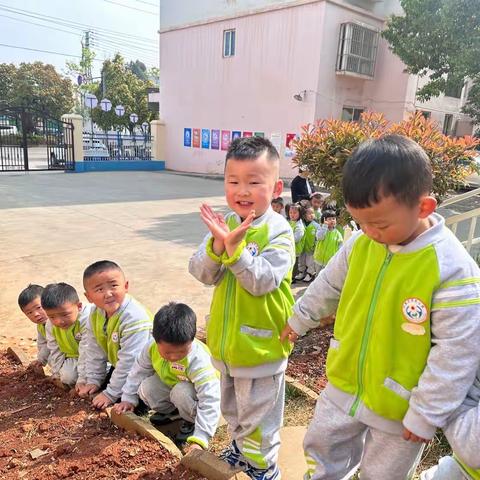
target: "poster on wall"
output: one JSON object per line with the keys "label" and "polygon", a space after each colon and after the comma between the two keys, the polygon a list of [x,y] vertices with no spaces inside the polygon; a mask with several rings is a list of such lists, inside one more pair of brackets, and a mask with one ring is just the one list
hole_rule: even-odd
{"label": "poster on wall", "polygon": [[196,148],[200,148],[200,138],[201,136],[200,129],[193,129],[193,137],[192,146]]}
{"label": "poster on wall", "polygon": [[230,130],[222,130],[221,133],[221,149],[224,150],[228,150],[230,143],[230,134],[231,134]]}
{"label": "poster on wall", "polygon": [[288,133],[286,134],[285,151],[285,157],[294,157],[296,153],[296,151],[293,142],[300,137],[297,134],[293,133]]}
{"label": "poster on wall", "polygon": [[232,141],[238,138],[241,138],[241,131],[232,131]]}
{"label": "poster on wall", "polygon": [[253,136],[253,132],[249,131],[244,131],[243,133],[243,137],[251,137]]}
{"label": "poster on wall", "polygon": [[254,132],[254,136],[263,138],[265,137],[265,133],[263,132]]}
{"label": "poster on wall", "polygon": [[220,144],[220,130],[213,130],[212,128],[211,133],[211,149],[217,149],[218,151]]}
{"label": "poster on wall", "polygon": [[207,149],[211,148],[210,147],[210,130],[208,129],[202,129],[202,148]]}
{"label": "poster on wall", "polygon": [[282,137],[280,133],[272,133],[270,136],[270,140],[273,145],[277,150],[280,156],[282,154],[281,143],[281,139]]}
{"label": "poster on wall", "polygon": [[192,129],[190,128],[184,128],[184,146],[187,147],[191,147],[192,141]]}

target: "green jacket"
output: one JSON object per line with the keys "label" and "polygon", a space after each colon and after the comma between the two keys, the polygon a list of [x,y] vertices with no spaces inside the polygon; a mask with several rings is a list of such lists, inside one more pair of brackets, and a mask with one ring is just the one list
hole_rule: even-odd
{"label": "green jacket", "polygon": [[325,266],[328,262],[337,252],[343,244],[343,238],[340,232],[336,228],[331,230],[322,225],[317,231],[317,243],[314,252],[314,260],[319,264]]}
{"label": "green jacket", "polygon": [[313,221],[305,226],[305,230],[303,250],[304,253],[311,254],[315,251],[316,239],[317,229],[319,228],[319,224]]}
{"label": "green jacket", "polygon": [[293,232],[295,245],[295,252],[296,256],[300,256],[304,249],[305,233],[305,225],[301,219],[297,221],[288,220],[288,222]]}

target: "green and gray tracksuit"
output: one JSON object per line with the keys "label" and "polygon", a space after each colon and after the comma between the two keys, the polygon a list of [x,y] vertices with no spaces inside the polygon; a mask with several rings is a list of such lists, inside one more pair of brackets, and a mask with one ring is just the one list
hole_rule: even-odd
{"label": "green and gray tracksuit", "polygon": [[86,353],[86,382],[101,387],[105,379],[107,370],[107,362],[113,366],[114,370],[107,386],[103,392],[108,398],[114,402],[120,398],[125,381],[136,357],[149,340],[152,327],[152,314],[143,305],[127,294],[118,311],[107,320],[105,312],[96,306],[91,313],[87,328],[88,346]]}
{"label": "green and gray tracksuit", "polygon": [[50,353],[47,343],[46,332],[46,324],[36,324],[37,330],[37,360],[43,365],[47,365],[49,359]]}
{"label": "green and gray tracksuit", "polygon": [[195,424],[194,434],[186,440],[191,443],[197,443],[206,449],[210,440],[215,433],[220,417],[220,384],[218,372],[213,367],[208,347],[195,338],[191,350],[185,358],[176,362],[170,362],[162,358],[158,351],[157,345],[154,340],[146,344],[133,364],[122,391],[122,400],[137,405],[139,396],[151,409],[161,413],[170,413],[177,407],[182,418]]}
{"label": "green and gray tracksuit", "polygon": [[299,259],[298,268],[299,272],[305,272],[313,276],[316,274],[315,268],[314,259],[313,255],[315,250],[316,242],[317,230],[321,227],[316,221],[312,221],[308,224],[304,223],[305,232],[303,239],[303,250],[301,255]]}
{"label": "green and gray tracksuit", "polygon": [[295,253],[296,257],[299,257],[303,251],[304,247],[305,226],[302,219],[297,220],[299,221],[295,221],[289,220],[288,222],[293,232],[295,245]]}
{"label": "green and gray tracksuit", "polygon": [[322,225],[317,230],[317,235],[316,233],[317,241],[313,257],[316,264],[320,267],[324,267],[328,262],[337,252],[343,244],[343,236],[337,228],[329,229],[326,225]]}
{"label": "green and gray tracksuit", "polygon": [[[288,323],[299,335],[318,325],[318,320],[336,311],[336,320],[327,360],[328,383],[319,406],[308,432],[304,444],[310,469],[308,479],[339,478],[347,473],[345,465],[356,466],[360,461],[363,448],[363,436],[366,430],[392,436],[390,440],[368,435],[362,464],[363,474],[370,469],[379,478],[404,479],[419,450],[405,451],[405,445],[414,443],[402,441],[401,434],[404,427],[420,437],[431,439],[437,427],[444,427],[449,417],[462,402],[473,382],[480,357],[480,270],[453,234],[447,229],[441,216],[434,214],[429,217],[432,226],[407,245],[388,247],[375,242],[361,232],[355,234],[329,263],[294,307],[294,314]],[[315,429],[326,417],[334,424],[330,430],[324,425],[321,436]],[[334,476],[327,478],[325,472],[335,472]],[[378,455],[368,455],[378,447]],[[336,445],[335,454],[329,446]]]}
{"label": "green and gray tracksuit", "polygon": [[[276,462],[280,443],[279,430],[282,423],[284,394],[284,373],[291,347],[288,341],[280,344],[279,337],[290,315],[293,299],[290,287],[291,273],[295,258],[293,232],[287,221],[270,208],[263,215],[255,219],[233,256],[229,257],[226,253],[219,257],[212,251],[212,236],[208,234],[199,249],[190,259],[189,272],[204,284],[215,285],[207,330],[207,343],[210,349],[214,366],[221,371],[222,398],[221,403],[222,412],[229,425],[233,438],[249,463],[262,469]],[[235,229],[242,221],[236,214],[232,213],[225,220],[230,229]]]}
{"label": "green and gray tracksuit", "polygon": [[47,345],[50,353],[48,362],[52,370],[52,376],[58,376],[63,383],[72,386],[77,383],[85,383],[85,353],[87,346],[87,340],[86,329],[89,316],[93,306],[89,304],[85,304],[82,308],[75,323],[67,329],[63,329],[55,326],[48,320],[46,324],[46,333]]}

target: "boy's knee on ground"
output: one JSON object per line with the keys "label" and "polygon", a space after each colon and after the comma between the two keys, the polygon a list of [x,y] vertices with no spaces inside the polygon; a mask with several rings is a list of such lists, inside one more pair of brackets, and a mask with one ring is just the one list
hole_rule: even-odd
{"label": "boy's knee on ground", "polygon": [[77,369],[76,365],[66,365],[64,364],[60,370],[59,375],[61,382],[67,385],[72,386],[76,384],[78,377]]}
{"label": "boy's knee on ground", "polygon": [[195,420],[198,400],[193,385],[188,382],[180,382],[173,387],[170,393],[170,400],[177,408],[182,418],[193,423]]}

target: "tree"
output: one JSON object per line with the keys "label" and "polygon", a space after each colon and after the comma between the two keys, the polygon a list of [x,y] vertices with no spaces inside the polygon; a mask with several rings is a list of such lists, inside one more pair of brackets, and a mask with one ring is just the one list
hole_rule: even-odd
{"label": "tree", "polygon": [[361,122],[350,122],[338,120],[322,120],[313,125],[306,125],[299,140],[295,142],[296,152],[295,160],[298,164],[307,167],[315,183],[324,185],[331,193],[332,197],[339,206],[343,206],[342,179],[342,172],[344,164],[355,148],[366,139],[377,138],[390,133],[400,134],[413,139],[423,147],[430,160],[434,177],[434,193],[439,201],[446,195],[448,191],[462,183],[469,174],[476,170],[473,158],[478,142],[471,137],[459,138],[455,139],[442,134],[435,123],[423,117],[421,113],[414,114],[407,120],[394,124],[389,124],[381,113],[362,113]]}
{"label": "tree", "polygon": [[53,66],[39,62],[32,63],[21,63],[19,67],[9,64],[0,64],[0,99],[12,107],[23,107],[37,110],[55,118],[60,118],[61,114],[69,113],[74,105],[73,88],[71,81],[58,74]]}
{"label": "tree", "polygon": [[[475,86],[480,80],[480,13],[478,0],[400,0],[405,16],[392,16],[383,35],[390,44],[392,50],[407,66],[409,72],[423,76],[428,75],[430,81],[416,94],[420,99],[427,100],[444,92],[453,84],[463,83],[465,79],[471,79]],[[480,109],[480,104],[475,100],[473,112]]]}
{"label": "tree", "polygon": [[143,81],[147,81],[148,79],[148,74],[147,69],[144,63],[138,60],[134,61],[136,62],[130,61],[126,66],[128,70],[129,70],[141,80]]}

